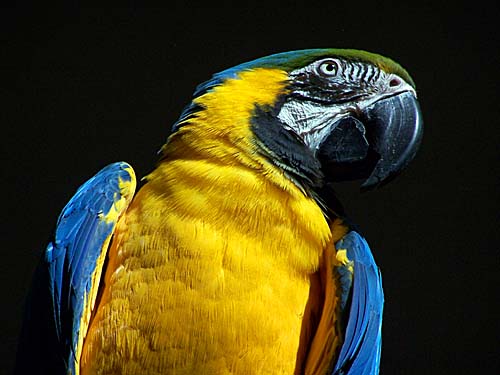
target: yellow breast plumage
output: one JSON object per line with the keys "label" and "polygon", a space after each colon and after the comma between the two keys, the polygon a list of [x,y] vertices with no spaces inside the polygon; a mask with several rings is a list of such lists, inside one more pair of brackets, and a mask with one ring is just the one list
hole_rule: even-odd
{"label": "yellow breast plumage", "polygon": [[[103,297],[88,336],[82,361],[84,374],[124,365],[111,362],[106,353],[117,350],[130,359],[122,373],[156,373],[175,369],[177,373],[294,373],[299,348],[303,317],[308,302],[311,276],[318,270],[323,251],[331,239],[329,226],[321,210],[313,199],[307,196],[280,171],[253,152],[248,121],[235,130],[231,125],[243,117],[250,118],[252,106],[243,104],[231,112],[235,117],[219,116],[218,105],[231,106],[222,88],[205,97],[202,104],[206,109],[191,124],[174,135],[164,150],[166,158],[148,178],[148,182],[137,195],[124,220],[120,222],[110,252]],[[276,97],[271,88],[282,89],[283,76],[272,71],[263,79],[262,72],[255,72],[255,79],[270,89],[267,98],[248,98],[252,102],[268,103]],[[238,86],[257,84],[248,76],[233,82],[230,94],[262,91]],[[249,141],[236,143],[230,138],[240,136]],[[217,124],[216,128],[202,129],[206,123]],[[120,328],[116,329],[114,322],[116,316],[120,317]],[[248,147],[244,152],[233,152],[236,147]],[[147,358],[147,369],[140,364]],[[100,337],[111,337],[115,339],[103,341]],[[185,152],[193,146],[193,152]]]}
{"label": "yellow breast plumage", "polygon": [[135,197],[135,175],[127,163],[110,164],[81,187],[62,212],[53,241],[48,245],[43,262],[50,292],[42,296],[50,309],[40,314],[54,319],[44,340],[56,345],[37,354],[43,358],[41,372],[75,374],[315,374],[377,374],[380,360],[383,297],[380,275],[365,239],[343,222],[343,210],[329,183],[367,177],[364,187],[374,187],[393,177],[413,157],[421,137],[421,120],[414,85],[408,74],[393,61],[374,54],[351,50],[320,49],[283,53],[259,59],[221,72],[197,88],[193,102],[183,111],[162,151],[162,158]]}

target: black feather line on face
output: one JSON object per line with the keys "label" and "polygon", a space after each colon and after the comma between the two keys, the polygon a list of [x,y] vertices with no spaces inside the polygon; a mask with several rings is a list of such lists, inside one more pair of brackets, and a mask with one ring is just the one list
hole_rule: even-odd
{"label": "black feather line on face", "polygon": [[284,171],[291,179],[297,185],[318,202],[327,217],[336,216],[345,216],[343,207],[337,198],[332,186],[324,183],[324,177],[321,164],[312,151],[304,143],[301,138],[292,131],[286,128],[276,115],[286,99],[284,95],[278,101],[274,107],[264,107],[256,105],[251,120],[251,126],[259,152],[269,161]]}
{"label": "black feather line on face", "polygon": [[333,83],[316,76],[312,75],[310,76],[305,76],[300,80],[296,80],[291,83],[289,87],[291,95],[301,99],[324,104],[326,105],[346,103],[361,99],[369,94],[359,90],[359,85],[351,84],[347,82],[342,84]]}
{"label": "black feather line on face", "polygon": [[[367,96],[373,91],[377,81],[373,79],[373,75],[380,75],[380,69],[372,65],[359,62],[350,62],[339,59],[335,59],[339,67],[339,71],[337,75],[325,77],[318,72],[314,64],[291,74],[291,79],[289,87],[289,92],[294,96],[302,100],[306,100],[330,105],[355,101]],[[371,72],[372,77],[367,78],[365,76]]]}
{"label": "black feather line on face", "polygon": [[282,122],[277,118],[277,108],[281,107],[282,100],[278,105],[273,108],[260,106],[256,105],[251,120],[251,128],[256,138],[259,150],[269,161],[278,166],[303,186],[307,188],[319,188],[323,183],[323,174],[321,170],[321,165],[313,153],[296,134],[286,128]]}

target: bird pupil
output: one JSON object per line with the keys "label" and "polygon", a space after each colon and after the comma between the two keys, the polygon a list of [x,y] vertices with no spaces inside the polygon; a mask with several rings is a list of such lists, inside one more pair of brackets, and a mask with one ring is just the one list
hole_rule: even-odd
{"label": "bird pupil", "polygon": [[333,64],[327,64],[326,66],[326,70],[330,72],[334,70],[334,68]]}
{"label": "bird pupil", "polygon": [[389,85],[391,87],[399,86],[401,82],[396,78],[394,78],[390,80]]}

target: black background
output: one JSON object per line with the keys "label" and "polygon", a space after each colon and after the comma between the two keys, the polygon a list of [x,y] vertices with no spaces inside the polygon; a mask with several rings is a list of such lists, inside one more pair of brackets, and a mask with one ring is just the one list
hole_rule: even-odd
{"label": "black background", "polygon": [[407,68],[416,82],[425,124],[424,142],[416,159],[399,179],[377,191],[359,195],[355,183],[339,187],[340,195],[353,221],[357,222],[369,241],[383,273],[386,298],[381,374],[453,374],[500,373],[499,322],[499,161],[500,128],[498,94],[500,36],[493,22],[500,10],[481,6],[479,1],[461,9],[454,3],[438,6],[345,2],[329,2],[322,5],[275,5],[267,1],[263,7],[199,8],[139,9],[133,6],[115,10],[45,9],[22,7],[2,10],[1,19],[3,50],[1,61],[2,125],[2,277],[1,371],[11,372],[24,299],[33,271],[60,211],[79,185],[108,163],[121,160],[131,163],[140,177],[153,169],[159,149],[184,105],[189,102],[193,88],[213,73],[236,64],[276,52],[314,47],[343,47],[364,49],[390,56]]}

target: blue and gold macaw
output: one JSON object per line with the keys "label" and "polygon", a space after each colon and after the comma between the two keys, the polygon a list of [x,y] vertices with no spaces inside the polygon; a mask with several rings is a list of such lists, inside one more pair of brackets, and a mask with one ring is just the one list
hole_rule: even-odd
{"label": "blue and gold macaw", "polygon": [[363,188],[377,187],[391,179],[413,158],[421,140],[422,122],[413,81],[405,70],[390,59],[363,51],[335,49],[312,49],[272,55],[225,70],[197,88],[192,103],[186,107],[162,150],[161,160],[135,195],[136,179],[132,167],[122,162],[109,165],[80,187],[59,217],[53,240],[48,245],[39,271],[47,283],[37,282],[20,352],[19,371],[29,362],[35,362],[40,373],[101,374],[377,374],[380,360],[383,295],[380,274],[366,241],[348,221],[331,188],[331,183],[364,178]]}

